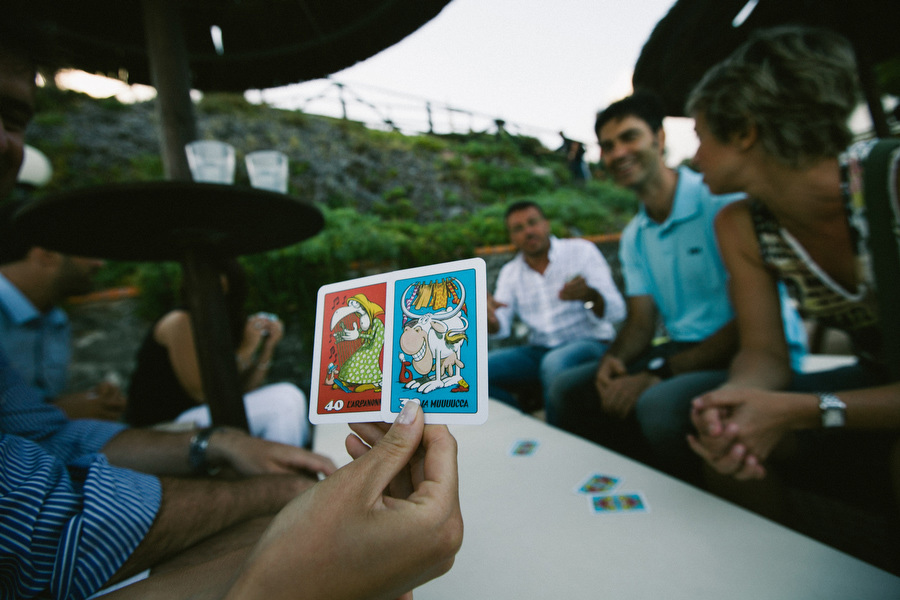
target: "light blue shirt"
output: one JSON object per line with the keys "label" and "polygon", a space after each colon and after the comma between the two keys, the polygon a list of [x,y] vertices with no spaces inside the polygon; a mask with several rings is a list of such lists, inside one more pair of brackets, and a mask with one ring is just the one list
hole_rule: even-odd
{"label": "light blue shirt", "polygon": [[[664,223],[657,223],[648,216],[643,206],[623,231],[620,242],[620,257],[627,296],[652,295],[670,339],[681,342],[698,342],[704,340],[734,318],[727,288],[728,275],[720,255],[714,228],[714,219],[722,207],[745,196],[743,194],[713,195],[702,181],[702,175],[686,167],[681,167],[672,209]],[[798,313],[786,300],[786,294],[781,290],[785,334],[790,348],[792,364],[797,368],[806,350],[806,332]]]}
{"label": "light blue shirt", "polygon": [[727,274],[718,249],[713,223],[716,215],[723,206],[744,196],[740,194],[717,196],[710,193],[699,174],[683,166],[680,171],[672,209],[664,223],[657,223],[648,216],[643,206],[622,232],[620,244],[620,255],[627,296],[652,296],[670,338],[680,342],[697,342],[706,339],[734,317],[727,290]]}
{"label": "light blue shirt", "polygon": [[70,340],[71,336],[68,318],[64,311],[56,307],[45,313],[41,313],[20,290],[0,274],[0,347],[6,354],[13,366],[28,384],[38,389],[48,398],[55,398],[65,390],[67,383],[67,371],[71,356]]}

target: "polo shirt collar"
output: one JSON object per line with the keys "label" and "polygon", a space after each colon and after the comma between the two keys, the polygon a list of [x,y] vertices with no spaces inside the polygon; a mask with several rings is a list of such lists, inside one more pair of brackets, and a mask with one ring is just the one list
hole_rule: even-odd
{"label": "polo shirt collar", "polygon": [[664,231],[678,223],[693,218],[701,209],[700,203],[702,200],[699,194],[684,192],[685,188],[694,188],[693,182],[688,180],[693,176],[699,176],[685,167],[681,167],[677,170],[679,175],[673,200],[673,206],[666,220],[660,224],[655,222],[647,215],[645,206],[641,203],[638,215],[641,228],[653,226],[659,227]]}
{"label": "polo shirt collar", "polygon": [[64,325],[67,320],[65,313],[56,306],[44,316],[40,312],[22,292],[4,276],[0,273],[0,308],[8,315],[11,322],[19,325],[43,318],[52,325]]}

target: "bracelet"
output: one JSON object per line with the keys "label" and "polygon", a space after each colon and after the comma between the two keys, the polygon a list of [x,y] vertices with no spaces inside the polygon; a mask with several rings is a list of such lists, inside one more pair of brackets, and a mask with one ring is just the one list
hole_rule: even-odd
{"label": "bracelet", "polygon": [[189,448],[189,464],[194,474],[199,476],[206,475],[213,475],[219,470],[211,468],[207,459],[207,453],[210,437],[215,433],[225,428],[216,426],[201,429],[191,438]]}

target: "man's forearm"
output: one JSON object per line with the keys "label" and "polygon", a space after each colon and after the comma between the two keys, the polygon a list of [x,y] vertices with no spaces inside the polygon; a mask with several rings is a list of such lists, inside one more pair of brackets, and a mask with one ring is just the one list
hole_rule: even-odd
{"label": "man's forearm", "polygon": [[233,481],[223,481],[212,479],[192,479],[162,478],[162,504],[152,526],[143,540],[114,577],[113,581],[124,579],[175,557],[201,541],[246,521],[275,514],[291,500],[314,484],[315,480],[300,476],[268,475]]}
{"label": "man's forearm", "polygon": [[176,433],[142,429],[126,429],[113,438],[101,449],[112,465],[157,475],[191,475],[191,468],[189,462],[189,452],[190,442],[195,432]]}
{"label": "man's forearm", "polygon": [[623,363],[627,364],[633,360],[646,350],[652,341],[655,329],[627,319],[625,323],[618,333],[613,343],[607,353],[620,359]]}
{"label": "man's forearm", "polygon": [[697,345],[671,356],[668,361],[673,373],[678,374],[702,370],[727,369],[738,349],[738,337],[736,323],[732,320],[713,334]]}

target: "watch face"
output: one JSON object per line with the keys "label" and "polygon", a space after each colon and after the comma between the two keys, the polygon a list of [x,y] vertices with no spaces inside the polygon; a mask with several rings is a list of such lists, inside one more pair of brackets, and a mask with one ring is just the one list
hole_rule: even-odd
{"label": "watch face", "polygon": [[822,415],[822,422],[824,427],[841,427],[845,424],[844,413],[840,408],[829,408],[824,411]]}
{"label": "watch face", "polygon": [[661,368],[665,363],[665,357],[655,357],[649,361],[648,366],[648,370],[653,370]]}

